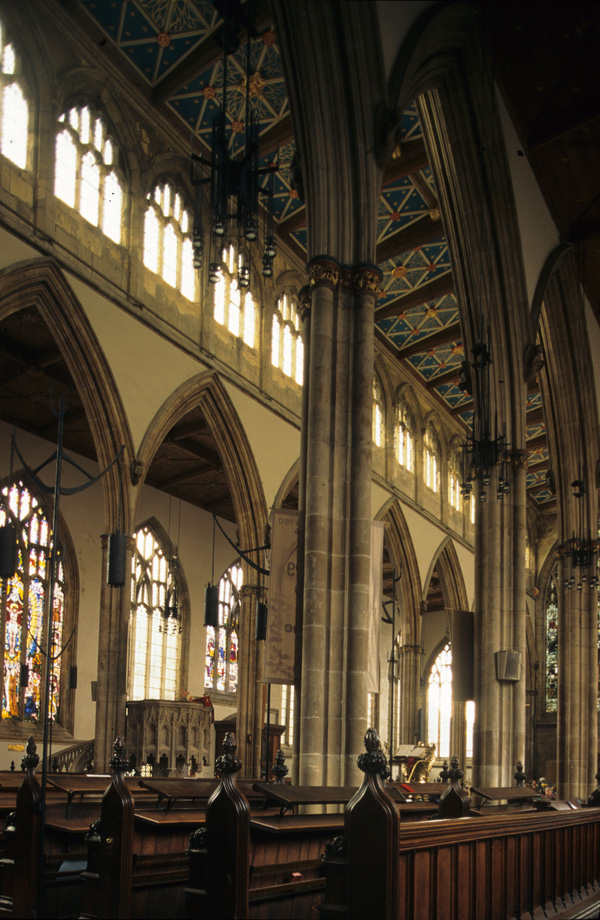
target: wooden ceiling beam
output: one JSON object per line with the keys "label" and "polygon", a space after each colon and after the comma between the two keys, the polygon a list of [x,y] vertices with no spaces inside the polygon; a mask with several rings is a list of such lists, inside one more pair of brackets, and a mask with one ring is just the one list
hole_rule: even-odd
{"label": "wooden ceiling beam", "polygon": [[289,218],[287,218],[278,225],[278,232],[281,237],[287,236],[293,232],[306,227],[306,209],[304,208],[300,210],[296,210]]}
{"label": "wooden ceiling beam", "polygon": [[461,338],[460,323],[457,322],[440,331],[402,348],[398,350],[398,355],[400,359],[411,357],[417,354],[425,353],[442,345],[446,345]]}
{"label": "wooden ceiling beam", "polygon": [[432,220],[428,212],[417,222],[387,238],[378,244],[376,251],[376,262],[379,264],[388,260],[396,258],[401,254],[432,242],[445,238],[445,234],[441,219]]}
{"label": "wooden ceiling beam", "polygon": [[[223,49],[217,38],[222,29],[218,27],[195,49],[184,59],[171,70],[157,83],[152,92],[152,103],[157,104],[164,102],[183,87],[222,59]],[[254,27],[259,33],[269,26],[273,20],[268,0],[255,0],[252,11]],[[240,42],[246,42],[247,30],[243,27],[240,31]]]}
{"label": "wooden ceiling beam", "polygon": [[454,418],[458,417],[461,413],[473,410],[473,398],[462,404],[451,409],[450,412],[451,416]]}
{"label": "wooden ceiling beam", "polygon": [[376,309],[375,314],[376,321],[392,316],[397,316],[401,313],[454,292],[454,281],[452,272],[448,272],[439,278]]}
{"label": "wooden ceiling beam", "polygon": [[401,148],[401,156],[395,159],[385,168],[382,185],[385,188],[406,177],[411,175],[428,166],[429,164],[425,145],[422,139],[405,142]]}
{"label": "wooden ceiling beam", "polygon": [[259,137],[259,157],[263,157],[275,152],[280,148],[291,142],[294,138],[291,117],[289,113],[278,122],[274,124]]}
{"label": "wooden ceiling beam", "polygon": [[434,389],[439,386],[459,380],[461,375],[461,365],[459,364],[428,380],[426,386],[428,390]]}
{"label": "wooden ceiling beam", "polygon": [[596,104],[594,108],[590,108],[591,101],[588,97],[585,111],[559,121],[555,119],[530,131],[527,153],[536,152],[547,145],[576,131],[588,127],[600,118],[600,107],[595,99]]}
{"label": "wooden ceiling beam", "polygon": [[525,422],[526,426],[532,424],[540,422],[545,422],[543,409],[541,406],[526,412]]}

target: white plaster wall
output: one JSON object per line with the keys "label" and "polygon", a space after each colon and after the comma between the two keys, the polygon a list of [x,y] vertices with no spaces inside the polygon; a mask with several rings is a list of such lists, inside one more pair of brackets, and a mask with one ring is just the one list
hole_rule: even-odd
{"label": "white plaster wall", "polygon": [[[136,452],[150,423],[167,398],[181,385],[207,368],[199,361],[191,357],[124,311],[116,307],[107,299],[71,274],[65,274],[80,302],[109,364],[126,413]],[[135,347],[135,360],[132,360],[132,347]]]}
{"label": "white plaster wall", "polygon": [[300,452],[300,432],[298,428],[279,417],[228,381],[224,381],[224,385],[240,418],[257,464],[260,478],[263,486],[267,508],[271,508],[276,495],[285,477],[294,463],[298,460]]}
{"label": "white plaster wall", "polygon": [[4,269],[17,263],[35,258],[39,258],[39,252],[38,252],[18,238],[9,233],[5,229],[0,229],[0,269]]}
{"label": "white plaster wall", "polygon": [[401,46],[410,28],[416,20],[427,7],[433,5],[431,0],[389,0],[377,0],[377,10],[386,80],[389,80],[391,71]]}
{"label": "white plaster wall", "polygon": [[513,183],[523,256],[529,305],[531,305],[537,282],[547,257],[560,242],[556,227],[550,215],[526,157],[518,154],[522,148],[501,96],[497,93],[497,98],[506,147],[508,162]]}

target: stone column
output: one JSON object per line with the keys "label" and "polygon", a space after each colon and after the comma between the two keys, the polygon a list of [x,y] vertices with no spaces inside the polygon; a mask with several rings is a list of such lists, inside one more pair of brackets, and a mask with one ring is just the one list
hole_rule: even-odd
{"label": "stone column", "polygon": [[371,511],[370,507],[373,349],[374,332],[373,315],[375,294],[380,275],[374,267],[342,272],[334,261],[322,258],[308,265],[312,288],[309,355],[308,396],[303,425],[303,450],[301,480],[305,482],[302,665],[299,726],[300,782],[316,785],[346,783],[356,772],[356,761],[366,729],[367,685],[367,634],[369,603]]}
{"label": "stone column", "polygon": [[421,646],[404,645],[400,649],[399,682],[401,688],[400,693],[400,706],[398,732],[398,739],[400,744],[411,744],[417,741],[424,741],[424,738],[418,738],[418,713],[420,706],[420,685],[422,658],[423,651]]}
{"label": "stone column", "polygon": [[[104,576],[101,591],[97,682],[94,763],[95,772],[108,772],[115,736],[125,734],[125,726],[127,695],[127,658],[130,603],[130,589],[131,567],[128,563],[126,584],[120,588],[110,588]],[[108,562],[108,535],[102,535],[102,572],[106,574]],[[129,540],[128,551],[133,550],[132,541]]]}
{"label": "stone column", "polygon": [[512,534],[513,562],[512,569],[513,603],[513,648],[520,652],[520,679],[513,685],[512,714],[512,754],[510,768],[516,769],[516,764],[520,762],[527,766],[525,759],[526,750],[527,656],[526,631],[527,612],[526,601],[527,575],[525,564],[525,556],[527,531],[526,514],[527,510],[526,481],[528,455],[526,451],[514,451],[511,458],[512,464],[511,476]]}

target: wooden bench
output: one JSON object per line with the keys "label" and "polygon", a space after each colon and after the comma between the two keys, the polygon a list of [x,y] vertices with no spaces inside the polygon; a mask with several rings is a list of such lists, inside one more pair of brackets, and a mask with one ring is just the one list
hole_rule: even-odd
{"label": "wooden bench", "polygon": [[365,773],[363,784],[346,809],[344,836],[328,852],[324,863],[326,890],[320,913],[322,920],[343,916],[349,920],[372,916],[382,920],[460,920],[529,920],[546,917],[574,917],[585,908],[600,904],[600,807],[572,808],[543,812],[509,813],[426,822],[418,825],[402,824],[381,777],[386,764],[375,732],[369,731],[366,738],[367,754],[359,757],[359,765]]}

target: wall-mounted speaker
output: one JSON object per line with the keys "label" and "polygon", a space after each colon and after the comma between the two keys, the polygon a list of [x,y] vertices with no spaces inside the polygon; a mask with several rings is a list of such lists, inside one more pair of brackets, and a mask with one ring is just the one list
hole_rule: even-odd
{"label": "wall-mounted speaker", "polygon": [[520,659],[519,652],[515,650],[502,650],[495,653],[496,665],[496,676],[498,681],[518,681],[520,678]]}
{"label": "wall-mounted speaker", "polygon": [[207,584],[205,595],[205,617],[204,626],[211,626],[216,629],[219,625],[218,606],[218,585],[212,586]]}

